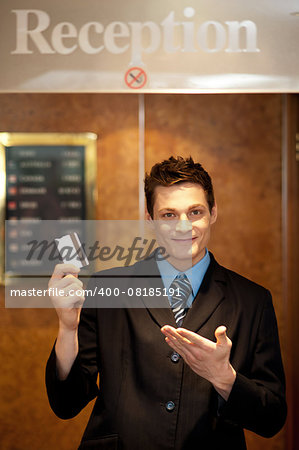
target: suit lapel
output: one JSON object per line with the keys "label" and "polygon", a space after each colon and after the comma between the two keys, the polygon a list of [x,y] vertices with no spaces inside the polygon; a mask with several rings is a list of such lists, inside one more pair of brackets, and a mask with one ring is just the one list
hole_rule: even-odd
{"label": "suit lapel", "polygon": [[[187,315],[184,320],[183,327],[195,332],[199,330],[214,312],[218,306],[225,298],[223,286],[225,282],[224,276],[221,268],[215,260],[210,252],[211,261],[200,288]],[[155,322],[161,327],[168,324],[174,327],[177,327],[171,307],[170,309],[168,298],[164,296],[155,297],[145,296],[142,299],[144,305]],[[153,287],[159,287],[162,291],[164,287],[155,259],[153,258],[142,262],[137,271],[140,277],[140,266],[142,266],[141,272],[143,276],[144,287],[148,288]]]}
{"label": "suit lapel", "polygon": [[[168,297],[164,295],[158,296],[152,296],[148,295],[142,297],[142,301],[144,305],[147,309],[153,320],[161,327],[167,324],[175,327],[176,324],[173,313],[170,307]],[[164,286],[157,264],[153,256],[152,258],[142,261],[140,265],[138,263],[138,277],[142,276],[142,285],[147,293],[149,288],[159,288],[163,293]]]}
{"label": "suit lapel", "polygon": [[225,293],[223,287],[225,283],[225,279],[221,268],[215,260],[212,254],[210,252],[211,261],[200,288],[187,315],[184,320],[183,327],[192,331],[197,332],[205,323],[214,312],[218,306],[225,298]]}

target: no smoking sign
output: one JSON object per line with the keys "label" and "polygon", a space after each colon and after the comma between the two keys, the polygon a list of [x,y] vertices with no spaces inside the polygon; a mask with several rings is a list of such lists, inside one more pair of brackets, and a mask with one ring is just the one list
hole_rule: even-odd
{"label": "no smoking sign", "polygon": [[125,82],[128,87],[132,89],[140,89],[144,87],[147,81],[147,77],[146,73],[142,68],[138,67],[132,67],[126,72],[125,77]]}

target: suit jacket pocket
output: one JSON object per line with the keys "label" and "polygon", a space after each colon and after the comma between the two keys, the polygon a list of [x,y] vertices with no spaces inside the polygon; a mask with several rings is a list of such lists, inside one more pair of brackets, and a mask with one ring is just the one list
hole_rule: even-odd
{"label": "suit jacket pocket", "polygon": [[118,450],[118,435],[110,435],[108,436],[104,436],[104,437],[87,440],[81,443],[81,444],[78,449],[79,450],[99,450]]}

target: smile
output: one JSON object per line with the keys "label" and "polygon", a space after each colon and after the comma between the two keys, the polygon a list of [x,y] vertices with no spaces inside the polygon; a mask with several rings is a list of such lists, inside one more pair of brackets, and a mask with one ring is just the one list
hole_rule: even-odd
{"label": "smile", "polygon": [[184,243],[188,242],[192,242],[198,237],[194,237],[190,238],[180,239],[173,238],[172,240],[176,242],[181,242],[183,243],[186,242]]}

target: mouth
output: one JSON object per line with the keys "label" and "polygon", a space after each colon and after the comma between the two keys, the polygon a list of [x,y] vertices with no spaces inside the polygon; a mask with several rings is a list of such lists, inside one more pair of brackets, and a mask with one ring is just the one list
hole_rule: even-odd
{"label": "mouth", "polygon": [[182,238],[173,238],[171,239],[177,243],[191,243],[195,241],[197,237],[195,236],[196,237]]}

